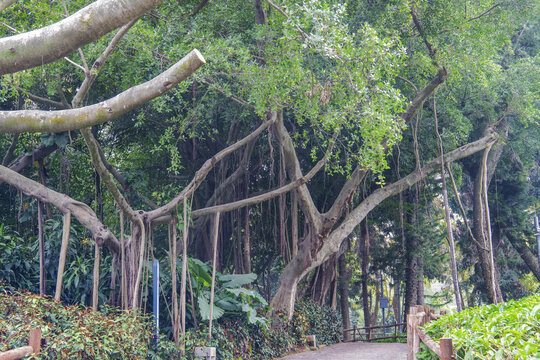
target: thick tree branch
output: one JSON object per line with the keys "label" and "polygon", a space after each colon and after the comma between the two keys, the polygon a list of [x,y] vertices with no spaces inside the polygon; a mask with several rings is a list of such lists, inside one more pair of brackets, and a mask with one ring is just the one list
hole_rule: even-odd
{"label": "thick tree branch", "polygon": [[73,199],[68,196],[52,190],[39,183],[27,178],[4,166],[0,166],[0,181],[5,182],[16,188],[29,196],[37,199],[42,202],[51,204],[64,214],[69,212],[86,228],[90,231],[98,244],[106,244],[113,252],[120,252],[120,245],[118,241],[106,226],[101,223],[91,208],[87,205]]}
{"label": "thick tree branch", "polygon": [[234,202],[226,204],[218,205],[197,210],[192,211],[192,217],[196,218],[202,216],[220,212],[226,212],[230,211],[265,201],[288,192],[305,184],[312,179],[319,170],[323,168],[327,158],[324,158],[318,162],[312,170],[307,174],[284,186],[267,192],[263,194]]}
{"label": "thick tree branch", "polygon": [[[303,271],[304,275],[312,269],[322,264],[332,254],[336,253],[339,249],[341,243],[367,215],[373,209],[386,199],[403,191],[422,179],[435,170],[439,169],[441,165],[441,156],[427,163],[423,168],[414,171],[400,180],[376,190],[371,194],[354,209],[337,228],[332,231],[320,249],[316,254],[310,266]],[[465,157],[469,156],[490,146],[496,142],[499,135],[495,132],[487,132],[489,133],[477,141],[464,145],[446,154],[444,162],[452,162]]]}
{"label": "thick tree branch", "polygon": [[[57,149],[59,147],[55,144],[48,146],[41,146],[33,150],[31,154],[20,157],[14,164],[10,166],[10,170],[14,171],[18,173],[31,164],[35,161],[39,161],[45,158]],[[0,185],[2,182],[0,179]]]}
{"label": "thick tree branch", "polygon": [[50,63],[67,55],[84,45],[94,41],[104,35],[130,21],[139,17],[162,2],[162,0],[98,0],[70,16],[54,24],[28,32],[0,39],[0,75],[17,72],[26,69]]}
{"label": "thick tree branch", "polygon": [[436,58],[436,50],[434,50],[432,45],[428,40],[425,33],[424,32],[413,6],[411,6],[410,9],[410,13],[412,17],[413,21],[414,24],[423,40],[429,52],[429,55],[432,60],[434,64],[438,66]]}
{"label": "thick tree branch", "polygon": [[149,81],[131,88],[108,100],[92,105],[80,108],[55,111],[28,110],[6,111],[0,111],[0,132],[5,133],[34,132],[58,132],[70,130],[76,130],[103,123],[116,118],[133,109],[166,92],[196,71],[205,61],[199,51],[195,49],[166,71]]}
{"label": "thick tree branch", "polygon": [[430,96],[436,91],[438,87],[444,83],[448,77],[448,71],[442,66],[438,68],[438,72],[428,85],[425,86],[421,91],[416,94],[414,98],[409,105],[406,110],[401,116],[405,121],[407,123],[409,123],[419,110],[422,106],[426,99]]}

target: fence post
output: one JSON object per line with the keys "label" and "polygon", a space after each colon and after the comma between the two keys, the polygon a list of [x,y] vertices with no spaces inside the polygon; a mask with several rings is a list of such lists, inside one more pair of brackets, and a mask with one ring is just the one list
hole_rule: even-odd
{"label": "fence post", "polygon": [[356,325],[354,325],[353,330],[353,342],[356,342]]}
{"label": "fence post", "polygon": [[31,346],[33,350],[33,353],[38,354],[40,351],[41,340],[41,336],[42,332],[41,329],[32,329],[30,330],[29,341],[29,346]]}
{"label": "fence post", "polygon": [[453,350],[452,339],[448,338],[441,338],[440,340],[441,360],[452,360],[453,358]]}
{"label": "fence post", "polygon": [[398,326],[399,326],[396,322],[394,325],[394,342],[397,342],[398,330]]}
{"label": "fence post", "polygon": [[409,308],[409,313],[407,316],[407,350],[408,348],[407,360],[417,360],[416,356],[417,348],[419,348],[419,338],[416,330],[417,322],[417,316],[416,318],[417,311],[417,307],[413,306]]}

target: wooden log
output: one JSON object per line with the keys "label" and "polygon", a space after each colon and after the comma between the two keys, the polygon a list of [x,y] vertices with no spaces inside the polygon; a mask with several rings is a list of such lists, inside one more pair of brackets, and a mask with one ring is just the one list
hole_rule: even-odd
{"label": "wooden log", "polygon": [[22,358],[29,355],[33,353],[33,348],[30,346],[24,346],[26,347],[22,347],[14,349],[1,353],[0,354],[0,360],[14,360]]}
{"label": "wooden log", "polygon": [[4,352],[0,354],[0,360],[14,360],[22,358],[31,354],[37,354],[40,352],[41,338],[41,329],[31,329],[29,337],[29,345],[27,346],[21,347]]}
{"label": "wooden log", "polygon": [[441,338],[440,341],[440,348],[441,352],[440,359],[443,360],[450,360],[454,359],[453,354],[453,350],[452,339],[448,338]]}
{"label": "wooden log", "polygon": [[417,327],[417,332],[418,336],[427,347],[436,354],[440,359],[441,355],[441,350],[439,344],[436,342],[427,334],[421,329]]}

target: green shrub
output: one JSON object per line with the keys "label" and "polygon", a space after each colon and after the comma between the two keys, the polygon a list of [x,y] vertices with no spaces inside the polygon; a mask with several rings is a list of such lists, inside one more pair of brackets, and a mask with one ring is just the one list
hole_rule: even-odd
{"label": "green shrub", "polygon": [[87,308],[79,306],[69,306],[55,302],[50,298],[23,292],[10,292],[0,285],[0,352],[27,345],[30,328],[38,328],[42,330],[42,353],[36,358],[43,359],[55,359],[59,358],[80,359],[94,359],[98,358],[121,359],[143,359],[147,357],[149,350],[149,345],[153,335],[152,326],[149,318],[126,311],[119,311],[108,308],[106,313],[93,311]]}
{"label": "green shrub", "polygon": [[[341,340],[341,322],[336,311],[325,307],[321,307],[310,301],[302,301],[297,305],[292,322],[283,324],[280,328],[272,329],[260,322],[250,323],[248,318],[233,320],[224,317],[213,322],[212,339],[208,339],[208,324],[203,322],[198,330],[188,330],[182,341],[185,342],[185,356],[181,355],[180,349],[167,339],[165,335],[161,335],[157,349],[152,345],[153,325],[150,317],[105,306],[101,307],[101,312],[96,312],[81,306],[69,306],[55,302],[48,297],[43,297],[22,291],[11,291],[8,286],[0,284],[0,352],[27,345],[29,330],[33,328],[40,328],[42,332],[42,353],[36,358],[41,359],[74,358],[79,359],[175,359],[184,360],[193,359],[194,348],[198,346],[215,346],[219,360],[234,360],[245,359],[260,360],[280,357],[296,346],[304,346],[305,335],[315,334],[320,343],[328,344]],[[262,316],[262,307],[257,316]]]}
{"label": "green shrub", "polygon": [[[445,337],[452,338],[454,347],[457,352],[457,359],[525,359],[540,358],[540,295],[535,295],[516,301],[510,301],[496,305],[488,305],[480,307],[467,309],[461,312],[446,316],[438,320],[425,325],[426,332],[435,340]],[[418,359],[437,359],[436,355],[427,350],[420,352]]]}
{"label": "green shrub", "polygon": [[306,335],[316,335],[318,344],[332,344],[342,341],[343,332],[341,316],[338,311],[326,306],[321,306],[309,299],[297,301],[292,321],[292,336],[300,343],[304,341]]}

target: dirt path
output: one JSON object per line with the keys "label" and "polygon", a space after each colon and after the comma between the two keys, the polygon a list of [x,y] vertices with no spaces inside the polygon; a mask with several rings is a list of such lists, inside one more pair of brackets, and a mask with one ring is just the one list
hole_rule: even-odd
{"label": "dirt path", "polygon": [[343,343],[322,348],[321,350],[315,351],[309,351],[284,357],[280,360],[407,360],[407,344],[381,343]]}

